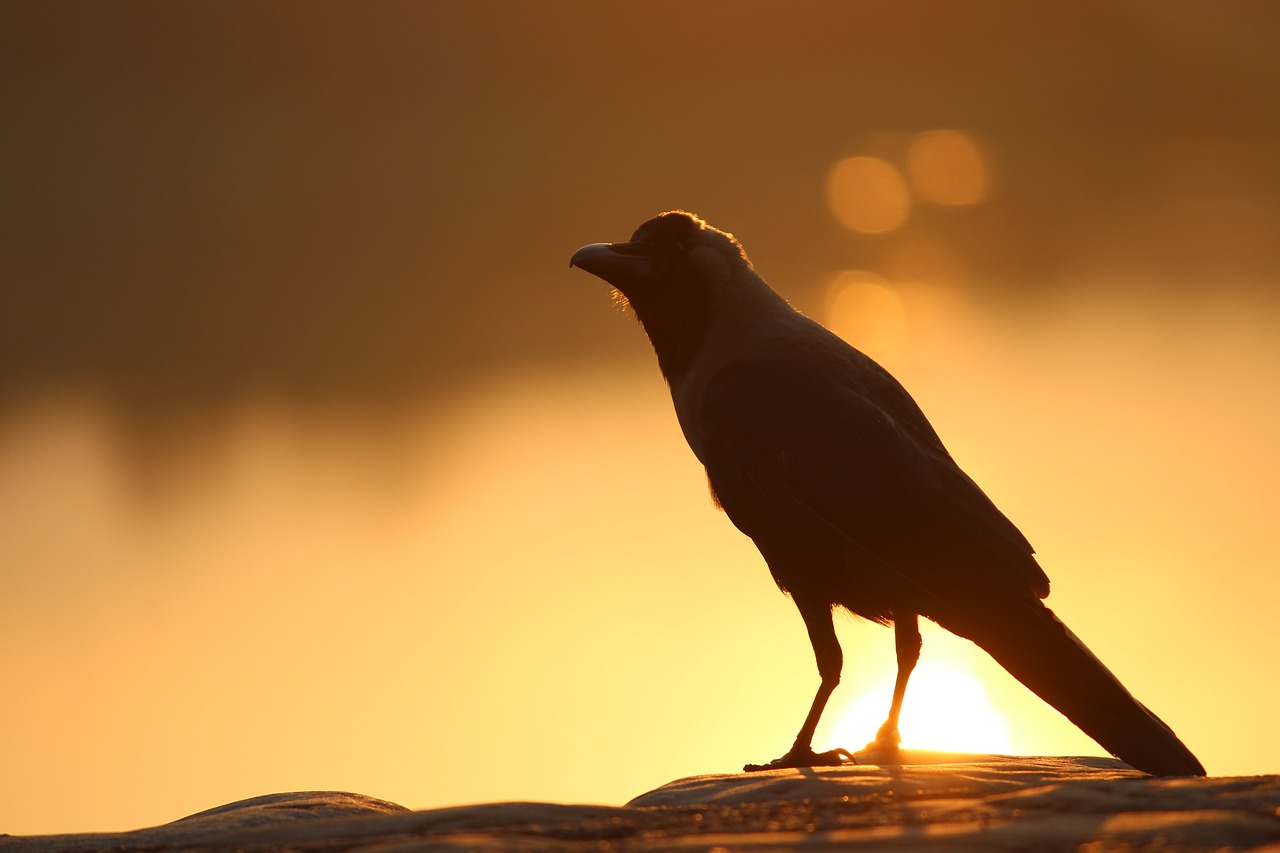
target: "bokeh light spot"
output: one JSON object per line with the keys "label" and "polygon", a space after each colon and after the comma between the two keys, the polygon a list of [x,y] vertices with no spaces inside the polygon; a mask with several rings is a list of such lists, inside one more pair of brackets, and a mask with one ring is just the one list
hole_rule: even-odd
{"label": "bokeh light spot", "polygon": [[910,192],[905,179],[896,167],[879,157],[857,156],[839,160],[829,172],[826,186],[828,202],[833,215],[845,228],[862,233],[875,234],[890,232],[902,226],[909,216],[911,205]]}
{"label": "bokeh light spot", "polygon": [[882,360],[892,359],[901,353],[906,338],[907,316],[901,296],[882,278],[874,273],[858,270],[849,270],[837,274],[828,287],[825,303],[825,324],[834,332],[874,358]]}
{"label": "bokeh light spot", "polygon": [[924,198],[940,205],[961,206],[977,204],[985,199],[989,190],[989,168],[985,158],[977,143],[970,135],[954,130],[932,130],[915,135],[909,146],[906,157],[906,170],[912,186]]}

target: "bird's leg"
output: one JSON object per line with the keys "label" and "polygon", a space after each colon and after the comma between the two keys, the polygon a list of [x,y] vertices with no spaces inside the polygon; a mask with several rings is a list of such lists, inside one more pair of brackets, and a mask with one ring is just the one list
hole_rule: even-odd
{"label": "bird's leg", "polygon": [[796,603],[805,622],[814,651],[821,680],[809,711],[792,747],[786,755],[762,765],[748,764],[743,768],[746,772],[789,767],[836,766],[852,756],[846,749],[836,749],[816,754],[812,748],[812,738],[829,697],[839,682],[843,660],[842,653],[834,628],[830,605],[805,603],[797,599]]}
{"label": "bird's leg", "polygon": [[867,745],[866,750],[897,750],[900,746],[901,740],[898,728],[900,713],[908,680],[918,660],[922,642],[916,613],[895,615],[895,644],[897,664],[897,674],[888,718],[878,731],[875,740]]}

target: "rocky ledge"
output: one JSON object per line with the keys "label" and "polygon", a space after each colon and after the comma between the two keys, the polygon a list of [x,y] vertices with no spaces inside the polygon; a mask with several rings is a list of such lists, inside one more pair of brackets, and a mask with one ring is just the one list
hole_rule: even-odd
{"label": "rocky ledge", "polygon": [[162,826],[123,833],[17,837],[0,835],[0,853],[125,853],[188,850],[276,853],[283,851],[410,853],[417,851],[557,851],[846,850],[1103,851],[1280,850],[1280,776],[1168,779],[1147,777],[1114,760],[1098,758],[1044,758],[908,752],[895,764],[852,764],[839,767],[701,776],[679,780],[640,796],[623,807],[542,803],[505,803],[416,811],[361,795],[330,792],[273,794],[218,807]]}

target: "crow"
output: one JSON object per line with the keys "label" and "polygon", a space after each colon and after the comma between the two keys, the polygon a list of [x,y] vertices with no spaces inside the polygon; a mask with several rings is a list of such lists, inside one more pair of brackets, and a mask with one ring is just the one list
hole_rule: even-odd
{"label": "crow", "polygon": [[836,607],[895,629],[897,676],[887,719],[868,748],[897,751],[899,715],[909,677],[919,657],[921,615],[977,644],[1020,681],[1116,757],[1149,775],[1204,776],[1204,768],[1167,725],[1141,704],[1044,603],[1050,584],[1026,538],[958,466],[910,394],[879,364],[788,304],[757,274],[738,240],[686,211],[672,210],[645,221],[626,243],[593,243],[576,250],[569,263],[612,284],[616,298],[631,308],[652,343],[685,437],[706,472],[714,503],[757,546],[778,586],[796,604],[809,634],[820,677],[819,688],[791,749],[777,760],[743,770],[836,765],[853,757],[844,748],[816,754],[811,743],[821,714],[842,673],[843,656],[831,618]]}

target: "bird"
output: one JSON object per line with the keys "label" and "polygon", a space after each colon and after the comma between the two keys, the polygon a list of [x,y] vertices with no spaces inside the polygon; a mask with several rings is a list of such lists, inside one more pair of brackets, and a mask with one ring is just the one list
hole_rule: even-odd
{"label": "bird", "polygon": [[916,401],[880,364],[794,308],[757,273],[738,239],[684,210],[669,210],[644,221],[626,242],[587,244],[573,253],[569,263],[611,285],[615,298],[633,312],[652,344],[685,438],[706,472],[713,502],[757,547],[778,587],[793,600],[803,619],[817,664],[819,685],[791,749],[772,762],[745,765],[745,771],[839,765],[855,758],[846,748],[815,752],[811,741],[828,700],[840,681],[844,658],[832,617],[839,609],[894,629],[897,672],[888,716],[865,750],[900,750],[899,719],[908,681],[923,646],[918,621],[923,617],[978,645],[1012,675],[1122,762],[1156,776],[1204,776],[1202,764],[1166,724],[1137,700],[1045,603],[1050,584],[1027,539],[953,459]]}

